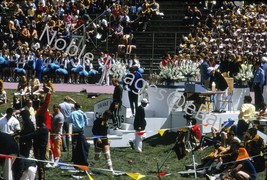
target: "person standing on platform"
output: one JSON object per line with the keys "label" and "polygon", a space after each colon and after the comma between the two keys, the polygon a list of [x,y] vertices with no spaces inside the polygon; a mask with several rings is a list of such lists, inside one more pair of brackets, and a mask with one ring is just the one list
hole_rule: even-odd
{"label": "person standing on platform", "polygon": [[205,82],[209,80],[210,77],[209,76],[208,69],[210,66],[208,59],[205,57],[204,53],[200,53],[200,57],[203,61],[200,65],[200,70],[201,80],[201,84],[205,85]]}
{"label": "person standing on platform", "polygon": [[140,107],[139,105],[136,111],[136,115],[134,121],[134,130],[136,131],[135,135],[135,139],[134,140],[129,142],[129,145],[130,143],[132,149],[134,149],[138,152],[141,153],[143,151],[142,146],[142,141],[145,137],[145,133],[142,131],[144,131],[146,127],[145,112],[144,108],[147,106],[148,102],[148,100],[147,99],[143,99],[141,102],[141,103]]}
{"label": "person standing on platform", "polygon": [[224,94],[220,94],[214,95],[217,97],[215,98],[214,96],[214,103],[215,105],[213,110],[217,112],[220,112],[221,108],[221,103],[226,96],[227,96],[228,92],[227,93],[228,85],[225,79],[221,74],[222,73],[218,72],[216,67],[209,67],[208,70],[209,76],[210,74],[209,88],[212,89],[212,83],[215,83],[216,89],[216,90],[223,91],[224,91]]}
{"label": "person standing on platform", "polygon": [[67,96],[64,98],[64,102],[63,102],[59,104],[61,112],[62,113],[64,117],[63,132],[63,133],[67,135],[62,136],[63,153],[64,152],[69,150],[69,139],[70,139],[68,134],[69,132],[69,126],[68,119],[71,113],[71,112],[75,110],[75,105],[76,101],[71,98],[72,97]]}
{"label": "person standing on platform", "polygon": [[143,81],[143,77],[141,73],[139,72],[137,67],[136,66],[132,66],[134,67],[129,68],[130,73],[128,74],[127,75],[124,81],[125,84],[124,87],[128,86],[128,96],[131,110],[132,114],[132,117],[136,116],[135,115],[136,110],[138,106],[138,94],[140,93],[139,91],[143,88],[144,84]]}
{"label": "person standing on platform", "polygon": [[[265,86],[263,90],[265,90],[263,92],[267,92],[267,62],[267,57],[262,57],[262,61],[263,65],[262,63],[262,68],[264,72],[265,76],[265,81],[264,86]],[[266,94],[264,97],[265,99],[267,95],[267,93]]]}
{"label": "person standing on platform", "polygon": [[114,130],[115,130],[119,128],[120,130],[121,126],[121,120],[119,116],[119,112],[122,104],[122,88],[119,83],[118,79],[114,78],[112,80],[112,84],[113,84],[115,88],[113,94],[113,101],[111,105],[110,106],[109,110],[111,110],[112,114],[111,119],[112,117],[113,125]]}
{"label": "person standing on platform", "polygon": [[267,85],[267,57],[262,57],[262,61],[263,65],[262,63],[262,68],[264,71],[265,77],[265,81],[264,85]]}
{"label": "person standing on platform", "polygon": [[256,61],[254,65],[255,68],[253,82],[252,81],[252,86],[254,91],[255,103],[256,110],[259,110],[263,108],[261,107],[264,101],[263,96],[263,88],[265,81],[265,76],[264,71],[261,67],[261,63],[260,61]]}

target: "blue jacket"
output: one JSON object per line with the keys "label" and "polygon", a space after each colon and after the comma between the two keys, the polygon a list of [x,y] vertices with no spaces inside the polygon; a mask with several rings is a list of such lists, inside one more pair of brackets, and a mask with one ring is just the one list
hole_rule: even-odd
{"label": "blue jacket", "polygon": [[264,85],[267,85],[267,63],[264,63],[262,66],[262,68],[265,74],[265,81]]}
{"label": "blue jacket", "polygon": [[210,76],[208,72],[208,68],[210,67],[208,62],[205,60],[201,63],[200,68],[201,82],[203,85],[205,80],[209,80]]}

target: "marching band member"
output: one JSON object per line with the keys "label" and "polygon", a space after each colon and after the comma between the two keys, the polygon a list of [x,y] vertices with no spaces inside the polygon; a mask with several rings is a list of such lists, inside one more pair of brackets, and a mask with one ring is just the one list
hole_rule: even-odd
{"label": "marching band member", "polygon": [[[112,57],[108,54],[106,54],[102,52],[100,52],[100,56],[99,61],[101,64],[100,66],[102,67],[102,74],[100,79],[98,83],[96,84],[98,85],[109,85],[109,73],[111,66],[112,61],[113,61]],[[104,83],[105,81],[105,84]]]}

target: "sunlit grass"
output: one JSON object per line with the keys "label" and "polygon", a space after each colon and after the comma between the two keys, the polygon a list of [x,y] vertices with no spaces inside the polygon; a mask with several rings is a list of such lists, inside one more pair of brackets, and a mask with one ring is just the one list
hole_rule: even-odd
{"label": "sunlit grass", "polygon": [[[145,140],[143,144],[143,153],[137,153],[130,148],[111,148],[111,156],[114,169],[120,171],[131,173],[139,173],[147,176],[142,179],[159,179],[157,176],[158,166],[162,168],[159,170],[171,175],[161,178],[163,179],[170,180],[194,179],[194,175],[189,178],[182,178],[177,172],[185,170],[185,165],[192,163],[192,154],[188,153],[186,157],[181,160],[178,160],[172,148],[175,143],[176,133],[166,133],[162,136],[157,135]],[[88,99],[86,93],[76,93],[56,92],[58,93],[52,94],[50,112],[53,104],[62,102],[65,96],[70,96],[82,105],[82,109],[85,111],[93,111],[93,104],[96,102],[111,96],[110,94],[101,95],[94,99]],[[58,167],[56,168],[46,170],[46,179],[51,180],[59,180],[72,179],[71,176],[74,173],[71,173],[66,170],[62,170]],[[111,173],[97,170],[98,174],[91,176],[96,180],[105,180],[109,179],[128,180],[132,179],[128,176],[112,176]],[[212,146],[202,151],[195,152],[195,156],[196,162],[200,162],[200,159],[206,156],[212,150]],[[7,90],[9,101],[8,103],[0,106],[0,113],[4,113],[7,107],[11,107],[12,96],[13,90]],[[60,161],[71,164],[70,160],[71,158],[71,152],[63,152]],[[96,164],[94,168],[107,168],[104,157],[102,154],[100,161]],[[94,148],[91,146],[89,154],[88,161],[92,159],[94,155]],[[264,180],[266,174],[263,172],[259,174],[257,179]],[[88,179],[85,173],[82,173],[82,179]],[[201,180],[206,178],[197,178]],[[131,159],[132,163],[128,162]]]}

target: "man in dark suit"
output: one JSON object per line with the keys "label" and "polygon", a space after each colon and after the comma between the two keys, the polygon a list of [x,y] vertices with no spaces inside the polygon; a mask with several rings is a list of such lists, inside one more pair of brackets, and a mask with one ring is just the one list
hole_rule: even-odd
{"label": "man in dark suit", "polygon": [[145,115],[145,111],[144,109],[147,105],[148,104],[148,100],[147,99],[143,99],[141,102],[141,105],[137,108],[135,117],[134,122],[134,128],[136,131],[135,138],[134,140],[129,142],[130,146],[131,144],[132,149],[134,149],[138,152],[141,153],[142,151],[142,141],[145,137],[145,133],[144,132],[146,125]]}
{"label": "man in dark suit", "polygon": [[120,108],[122,104],[122,94],[123,90],[119,83],[118,79],[114,78],[112,79],[112,83],[114,86],[115,87],[113,93],[113,101],[111,105],[110,106],[109,110],[113,111],[112,112],[112,116],[111,117],[113,122],[113,126],[114,130],[121,129],[121,122],[119,114]]}

